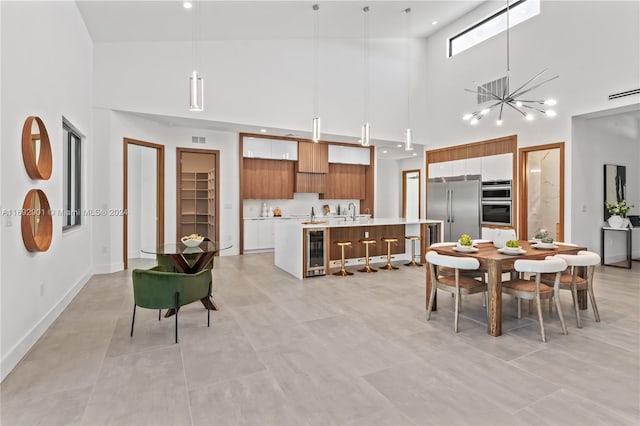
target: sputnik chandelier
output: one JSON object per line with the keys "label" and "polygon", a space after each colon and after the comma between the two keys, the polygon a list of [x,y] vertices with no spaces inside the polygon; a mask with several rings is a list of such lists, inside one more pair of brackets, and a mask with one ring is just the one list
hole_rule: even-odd
{"label": "sputnik chandelier", "polygon": [[516,111],[529,121],[534,120],[534,112],[540,113],[548,117],[552,117],[556,116],[556,111],[544,107],[556,105],[556,101],[552,99],[542,100],[531,100],[523,99],[522,96],[546,83],[559,77],[558,75],[528,87],[547,71],[546,69],[537,74],[515,90],[510,91],[509,34],[509,11],[510,9],[509,0],[507,0],[506,13],[506,52],[507,72],[502,90],[497,93],[491,90],[488,85],[478,86],[476,90],[468,89],[463,90],[474,93],[480,98],[484,98],[494,103],[480,110],[470,113],[464,115],[462,120],[469,121],[471,125],[475,125],[486,115],[495,109],[499,109],[499,115],[495,125],[502,126],[502,117],[505,105],[506,106]]}

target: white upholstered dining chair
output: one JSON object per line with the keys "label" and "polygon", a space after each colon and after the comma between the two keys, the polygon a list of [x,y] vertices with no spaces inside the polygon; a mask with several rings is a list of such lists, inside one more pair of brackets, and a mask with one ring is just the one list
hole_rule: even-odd
{"label": "white upholstered dining chair", "polygon": [[[560,275],[567,268],[567,264],[561,257],[551,256],[543,260],[516,260],[514,264],[515,271],[520,272],[526,272],[535,274],[531,281],[519,278],[515,278],[502,283],[502,289],[503,293],[509,294],[517,298],[518,308],[518,319],[521,315],[520,299],[531,300],[535,300],[539,319],[539,323],[542,341],[547,342],[546,338],[540,301],[543,299],[548,299],[555,298],[557,311],[560,319],[563,334],[568,334],[563,316],[559,298]],[[553,287],[541,282],[542,274],[551,274],[554,276]]]}
{"label": "white upholstered dining chair", "polygon": [[[458,328],[460,305],[460,299],[462,294],[472,294],[486,291],[487,286],[484,280],[480,281],[465,275],[461,272],[478,270],[479,262],[477,259],[469,257],[448,256],[439,254],[434,251],[429,251],[426,256],[429,267],[432,285],[427,314],[427,319],[429,321],[437,288],[454,294],[455,300],[455,309],[454,330],[458,333]],[[444,274],[436,273],[436,267],[439,269],[443,267],[452,269],[454,274]]]}
{"label": "white upholstered dining chair", "polygon": [[[586,290],[589,296],[594,316],[596,322],[600,322],[600,318],[593,289],[593,278],[596,265],[600,264],[601,258],[597,253],[586,251],[581,251],[576,255],[559,254],[554,256],[562,259],[567,263],[570,273],[561,275],[560,280],[560,289],[571,291],[576,319],[577,327],[582,328],[577,297],[577,290]],[[552,283],[554,278],[551,274],[542,274],[541,278],[541,282],[548,284]],[[586,267],[587,271],[586,278],[578,276],[578,272],[581,267]]]}

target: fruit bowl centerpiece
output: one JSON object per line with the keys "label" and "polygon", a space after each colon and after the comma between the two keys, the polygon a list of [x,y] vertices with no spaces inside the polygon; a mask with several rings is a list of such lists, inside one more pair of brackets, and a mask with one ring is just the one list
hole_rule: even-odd
{"label": "fruit bowl centerpiece", "polygon": [[202,243],[204,239],[204,237],[197,234],[190,234],[192,235],[184,236],[181,238],[181,242],[188,247],[196,247]]}
{"label": "fruit bowl centerpiece", "polygon": [[473,242],[469,234],[462,234],[459,239],[455,248],[456,251],[463,252],[470,252],[477,251],[477,249],[473,246]]}
{"label": "fruit bowl centerpiece", "polygon": [[521,247],[519,246],[519,242],[516,240],[508,240],[502,250],[504,253],[511,254],[520,253],[521,251]]}

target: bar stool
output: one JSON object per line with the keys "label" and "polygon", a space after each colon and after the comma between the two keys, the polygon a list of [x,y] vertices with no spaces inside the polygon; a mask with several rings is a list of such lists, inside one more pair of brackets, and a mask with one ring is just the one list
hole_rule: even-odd
{"label": "bar stool", "polygon": [[415,245],[416,241],[421,241],[421,237],[419,236],[406,236],[405,239],[411,241],[411,260],[410,262],[405,264],[407,266],[424,266],[420,263],[415,261]]}
{"label": "bar stool", "polygon": [[365,273],[377,272],[377,270],[373,268],[370,267],[369,260],[369,245],[371,244],[375,244],[377,240],[373,239],[360,239],[359,242],[363,244],[365,244],[365,266],[361,269],[357,270],[360,272],[367,272]]}
{"label": "bar stool", "polygon": [[392,270],[396,270],[400,268],[391,265],[391,243],[397,244],[398,239],[396,238],[389,238],[385,237],[380,239],[382,240],[380,241],[388,243],[387,244],[387,260],[386,264],[382,267],[380,269]]}
{"label": "bar stool", "polygon": [[353,275],[353,273],[347,271],[345,267],[346,262],[345,261],[345,247],[351,247],[352,243],[351,241],[340,241],[336,242],[336,244],[341,247],[341,269],[337,272],[336,272],[332,275],[341,276],[346,276]]}

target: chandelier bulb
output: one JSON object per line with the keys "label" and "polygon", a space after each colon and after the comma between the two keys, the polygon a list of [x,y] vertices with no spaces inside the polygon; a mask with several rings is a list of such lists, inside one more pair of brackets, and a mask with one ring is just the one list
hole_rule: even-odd
{"label": "chandelier bulb", "polygon": [[503,122],[501,119],[497,119],[499,120],[496,120],[496,125],[498,126],[502,126]]}
{"label": "chandelier bulb", "polygon": [[471,125],[476,125],[478,122],[479,121],[478,118],[475,117],[471,119],[470,122]]}
{"label": "chandelier bulb", "polygon": [[528,115],[527,113],[525,117],[527,121],[532,121],[534,120],[534,116],[532,114],[528,113]]}
{"label": "chandelier bulb", "polygon": [[545,100],[544,103],[546,105],[553,106],[557,104],[557,101],[554,99],[547,99],[549,100]]}
{"label": "chandelier bulb", "polygon": [[486,108],[480,111],[481,116],[482,115],[485,115],[489,113],[490,111],[490,109],[488,108]]}
{"label": "chandelier bulb", "polygon": [[555,117],[557,114],[555,110],[546,110],[545,113],[548,117]]}
{"label": "chandelier bulb", "polygon": [[465,121],[471,120],[470,119],[474,116],[470,113],[465,114],[462,118]]}
{"label": "chandelier bulb", "polygon": [[516,101],[515,104],[517,107],[522,107],[523,105],[521,101]]}

